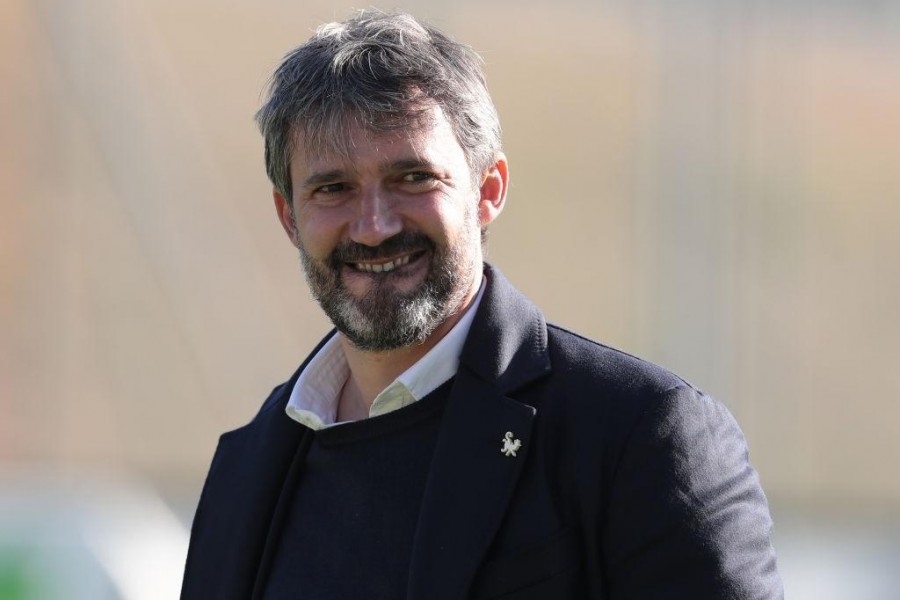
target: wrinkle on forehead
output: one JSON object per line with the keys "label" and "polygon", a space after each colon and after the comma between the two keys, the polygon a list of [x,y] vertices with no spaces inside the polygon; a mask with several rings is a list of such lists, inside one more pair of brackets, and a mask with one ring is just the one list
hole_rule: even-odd
{"label": "wrinkle on forehead", "polygon": [[297,153],[310,159],[328,156],[350,161],[356,153],[361,136],[387,140],[392,133],[411,141],[416,133],[434,126],[440,113],[440,108],[432,102],[420,102],[405,106],[402,110],[386,114],[370,115],[348,109],[338,114],[322,115],[319,119],[298,121],[294,126],[291,138],[291,156]]}

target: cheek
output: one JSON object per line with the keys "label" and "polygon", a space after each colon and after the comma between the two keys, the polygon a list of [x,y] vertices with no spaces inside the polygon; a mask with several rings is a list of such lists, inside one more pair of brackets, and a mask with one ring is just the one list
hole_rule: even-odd
{"label": "cheek", "polygon": [[467,244],[475,244],[475,238],[480,246],[480,225],[478,208],[473,199],[471,203],[460,206],[458,211],[454,212],[452,220],[448,223],[448,227],[452,230],[452,235],[458,242]]}
{"label": "cheek", "polygon": [[418,228],[429,234],[443,239],[456,240],[466,236],[472,227],[478,229],[478,214],[475,199],[463,198],[437,197],[415,205],[407,213],[410,222]]}
{"label": "cheek", "polygon": [[342,229],[341,220],[321,211],[306,211],[299,214],[297,223],[300,240],[306,253],[312,257],[321,258],[327,256],[340,241]]}

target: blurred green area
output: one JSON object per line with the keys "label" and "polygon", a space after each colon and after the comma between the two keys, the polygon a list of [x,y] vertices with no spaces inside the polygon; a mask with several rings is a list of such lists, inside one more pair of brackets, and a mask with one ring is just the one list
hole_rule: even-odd
{"label": "blurred green area", "polygon": [[0,546],[0,599],[7,600],[38,600],[32,579],[27,572],[27,555],[20,549]]}

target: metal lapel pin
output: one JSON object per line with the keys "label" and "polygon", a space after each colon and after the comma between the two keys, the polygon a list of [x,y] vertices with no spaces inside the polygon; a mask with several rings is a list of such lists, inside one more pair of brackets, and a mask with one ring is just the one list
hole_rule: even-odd
{"label": "metal lapel pin", "polygon": [[501,451],[507,457],[511,456],[516,457],[516,451],[520,449],[522,445],[521,439],[513,439],[513,432],[507,432],[502,440],[503,444]]}

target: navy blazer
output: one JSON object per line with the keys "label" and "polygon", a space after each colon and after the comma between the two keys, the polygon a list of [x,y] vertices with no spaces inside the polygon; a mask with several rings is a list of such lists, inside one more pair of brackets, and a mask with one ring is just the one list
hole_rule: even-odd
{"label": "navy blazer", "polygon": [[[660,367],[546,323],[540,311],[508,283],[498,270],[486,266],[487,288],[471,328],[441,424],[414,539],[407,593],[408,600],[479,598],[528,599],[782,599],[782,587],[769,538],[771,523],[767,503],[738,425],[722,405]],[[301,472],[312,432],[285,415],[284,407],[307,360],[287,383],[275,388],[251,423],[221,436],[194,519],[182,591],[183,600],[261,598],[289,501],[286,491]],[[514,457],[503,452],[506,431],[522,442]]]}

